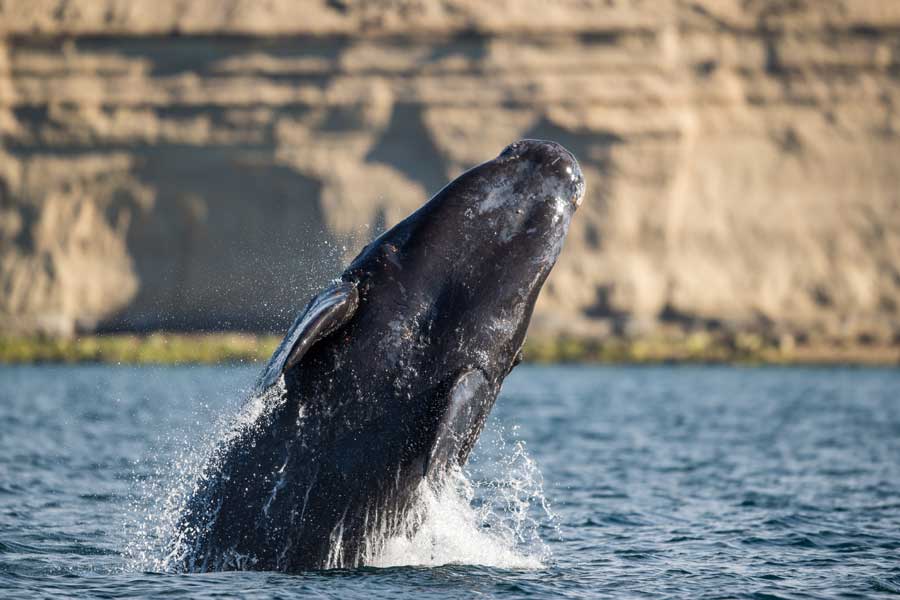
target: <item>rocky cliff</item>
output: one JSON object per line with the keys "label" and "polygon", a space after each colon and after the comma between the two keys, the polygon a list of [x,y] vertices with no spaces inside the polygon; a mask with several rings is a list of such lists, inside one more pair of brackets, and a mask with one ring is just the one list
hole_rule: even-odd
{"label": "rocky cliff", "polygon": [[559,140],[581,159],[590,189],[566,248],[540,302],[534,327],[549,332],[640,334],[664,329],[721,328],[848,341],[900,344],[900,3],[881,0],[531,0],[488,3],[465,0],[194,1],[0,0],[0,329],[64,333],[98,329],[277,329],[286,325],[307,296],[377,231],[394,223],[463,169],[494,155],[514,138],[535,137]]}

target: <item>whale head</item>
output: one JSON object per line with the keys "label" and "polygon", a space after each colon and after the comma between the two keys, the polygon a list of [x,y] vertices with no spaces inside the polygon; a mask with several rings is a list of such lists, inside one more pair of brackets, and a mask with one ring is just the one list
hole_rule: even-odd
{"label": "whale head", "polygon": [[418,210],[367,246],[347,270],[344,278],[359,282],[361,297],[383,306],[382,315],[399,306],[407,307],[399,320],[413,328],[447,332],[432,340],[431,353],[447,358],[459,354],[460,363],[472,362],[473,351],[481,349],[483,355],[493,357],[497,372],[508,373],[508,365],[520,348],[538,295],[561,251],[573,216],[585,194],[585,180],[576,158],[557,142],[523,139],[506,147],[498,156],[465,172],[448,184]]}
{"label": "whale head", "polygon": [[[560,253],[572,218],[585,194],[585,180],[575,157],[557,142],[525,139],[508,145],[498,156],[461,174],[414,213],[368,245],[346,271],[343,280],[353,282],[359,290],[358,332],[367,331],[372,354],[382,361],[397,397],[414,399],[427,389],[435,399],[426,417],[416,407],[396,416],[399,444],[423,454],[428,465],[464,463],[479,434],[503,380],[518,361],[538,294]],[[421,424],[437,419],[441,424],[435,428]]]}

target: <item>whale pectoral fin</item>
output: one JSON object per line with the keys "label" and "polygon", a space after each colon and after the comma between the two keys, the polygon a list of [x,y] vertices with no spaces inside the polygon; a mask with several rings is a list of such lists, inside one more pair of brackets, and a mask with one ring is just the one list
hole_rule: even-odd
{"label": "whale pectoral fin", "polygon": [[333,284],[312,299],[303,314],[298,316],[283,343],[290,348],[281,371],[296,365],[313,344],[329,335],[346,323],[354,314],[358,305],[358,292],[355,283],[341,281]]}
{"label": "whale pectoral fin", "polygon": [[331,285],[313,298],[295,320],[259,378],[256,386],[257,392],[262,392],[274,384],[284,371],[296,365],[303,357],[312,345],[329,335],[348,321],[354,313],[358,305],[358,292],[355,283],[339,281]]}
{"label": "whale pectoral fin", "polygon": [[447,397],[448,402],[438,423],[435,441],[425,461],[423,476],[428,476],[452,465],[464,463],[482,427],[493,402],[495,394],[492,387],[481,370],[476,368],[465,370],[457,376],[450,387]]}

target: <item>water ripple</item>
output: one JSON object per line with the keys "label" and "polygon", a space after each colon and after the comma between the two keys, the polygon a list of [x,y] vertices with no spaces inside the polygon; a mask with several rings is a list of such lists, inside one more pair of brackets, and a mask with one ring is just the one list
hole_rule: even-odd
{"label": "water ripple", "polygon": [[216,573],[190,576],[148,573],[135,569],[127,552],[136,538],[151,539],[161,534],[134,521],[134,510],[167,469],[177,469],[187,444],[199,441],[221,415],[233,413],[255,376],[255,368],[209,367],[169,368],[89,366],[0,367],[0,586],[4,598],[61,597],[132,598],[136,597],[357,598],[469,598],[474,596],[524,598],[897,598],[900,594],[900,501],[900,371],[885,369],[801,369],[690,367],[626,368],[520,366],[509,379],[473,459],[471,512],[456,515],[477,524],[477,515],[496,508],[496,499],[521,493],[505,457],[518,440],[526,441],[544,488],[517,496],[532,508],[549,500],[547,512],[530,513],[529,547],[540,541],[547,553],[537,565],[471,564],[527,542],[510,537],[503,548],[476,547],[483,538],[464,521],[439,520],[430,535],[398,550],[415,553],[450,532],[459,534],[429,564],[285,575],[273,573]]}

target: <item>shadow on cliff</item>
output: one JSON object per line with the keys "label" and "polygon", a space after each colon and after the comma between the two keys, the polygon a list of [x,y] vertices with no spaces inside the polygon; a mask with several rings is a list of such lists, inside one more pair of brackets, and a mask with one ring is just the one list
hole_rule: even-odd
{"label": "shadow on cliff", "polygon": [[224,330],[279,331],[286,328],[316,290],[339,270],[341,247],[327,229],[320,204],[320,183],[271,161],[271,153],[231,147],[186,147],[169,146],[142,149],[135,175],[155,189],[155,201],[150,209],[134,215],[126,240],[140,284],[137,295],[123,312],[101,324],[101,331],[147,331],[159,329],[178,331]]}

